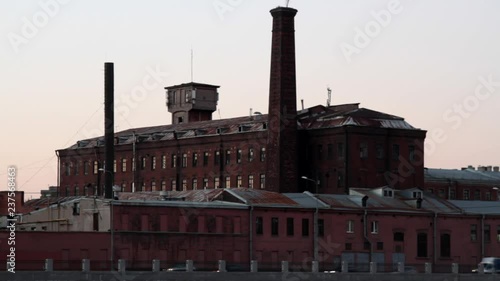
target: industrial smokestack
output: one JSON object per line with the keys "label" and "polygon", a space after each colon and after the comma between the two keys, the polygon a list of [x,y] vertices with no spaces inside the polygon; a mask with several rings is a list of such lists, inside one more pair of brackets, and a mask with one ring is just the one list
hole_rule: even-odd
{"label": "industrial smokestack", "polygon": [[105,109],[105,120],[104,124],[105,128],[105,159],[107,166],[105,166],[103,171],[105,179],[105,199],[112,199],[113,195],[112,187],[114,182],[114,112],[114,64],[106,61],[105,66]]}
{"label": "industrial smokestack", "polygon": [[279,7],[270,11],[273,17],[273,26],[270,83],[269,105],[268,116],[267,161],[266,186],[267,190],[278,192],[297,192],[298,171],[297,164],[297,129],[296,80],[294,18],[297,12],[295,9],[286,7]]}

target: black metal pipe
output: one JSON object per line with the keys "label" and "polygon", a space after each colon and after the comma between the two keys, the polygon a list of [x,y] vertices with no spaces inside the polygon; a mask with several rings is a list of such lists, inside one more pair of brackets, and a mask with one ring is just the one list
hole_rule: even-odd
{"label": "black metal pipe", "polygon": [[114,164],[114,64],[106,61],[105,66],[105,134],[105,156],[107,167],[104,167],[105,187],[105,198],[110,200],[113,196],[112,188],[114,180],[114,172],[113,168]]}

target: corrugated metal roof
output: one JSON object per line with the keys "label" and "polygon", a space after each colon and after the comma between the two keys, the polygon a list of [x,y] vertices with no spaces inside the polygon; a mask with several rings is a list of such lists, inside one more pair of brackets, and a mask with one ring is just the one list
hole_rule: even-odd
{"label": "corrugated metal roof", "polygon": [[438,169],[426,168],[424,171],[424,175],[426,180],[442,180],[465,181],[490,182],[500,184],[500,172],[485,171],[481,171],[469,169],[462,170],[452,169]]}
{"label": "corrugated metal roof", "polygon": [[235,189],[226,189],[226,191],[237,196],[238,197],[243,199],[245,204],[252,205],[257,205],[261,206],[265,205],[282,206],[298,206],[299,204],[285,195],[280,193],[267,191],[258,189],[237,188]]}
{"label": "corrugated metal roof", "polygon": [[464,200],[449,200],[450,203],[463,210],[464,213],[473,214],[493,214],[500,215],[500,202],[496,201],[484,201]]}

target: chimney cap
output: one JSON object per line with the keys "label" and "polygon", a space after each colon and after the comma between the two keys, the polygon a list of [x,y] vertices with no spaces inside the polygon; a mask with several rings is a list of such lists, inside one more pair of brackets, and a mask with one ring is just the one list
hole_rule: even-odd
{"label": "chimney cap", "polygon": [[273,16],[278,14],[282,14],[286,15],[295,16],[298,11],[299,10],[297,10],[293,8],[288,7],[284,7],[278,6],[270,11],[270,12]]}

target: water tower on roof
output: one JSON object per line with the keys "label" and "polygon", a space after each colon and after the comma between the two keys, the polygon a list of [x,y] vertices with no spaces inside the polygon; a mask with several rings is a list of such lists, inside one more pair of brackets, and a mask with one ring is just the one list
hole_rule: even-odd
{"label": "water tower on roof", "polygon": [[177,124],[195,122],[199,121],[212,120],[212,113],[217,109],[218,95],[218,89],[220,86],[192,82],[173,86],[165,87],[167,100],[166,104],[169,112],[172,113],[172,123]]}

